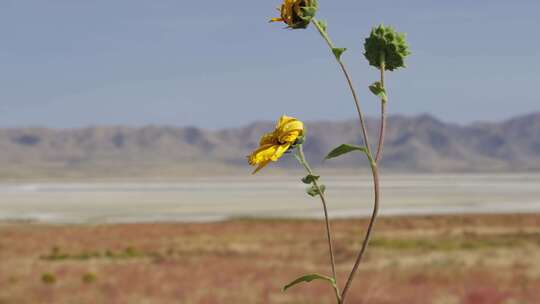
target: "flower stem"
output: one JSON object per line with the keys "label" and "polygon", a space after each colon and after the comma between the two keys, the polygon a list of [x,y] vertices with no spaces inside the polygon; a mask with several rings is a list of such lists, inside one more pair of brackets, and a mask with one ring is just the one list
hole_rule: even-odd
{"label": "flower stem", "polygon": [[[350,288],[359,266],[362,261],[369,244],[373,231],[379,210],[380,200],[380,186],[379,173],[377,163],[378,159],[380,159],[382,151],[382,146],[384,139],[384,131],[385,123],[381,123],[381,127],[377,151],[377,157],[373,159],[366,125],[363,113],[361,110],[359,99],[353,85],[352,80],[344,64],[338,56],[335,57],[344,74],[352,94],[361,126],[364,143],[366,147],[372,173],[374,186],[374,207],[362,245],[356,260],[341,295],[341,304],[345,304],[345,301],[347,293]],[[318,21],[314,18],[312,22],[328,45],[333,53],[334,46],[325,29],[322,28]],[[385,108],[383,104],[382,112],[384,118],[385,112]],[[382,79],[380,80],[384,81],[384,74],[381,74]],[[384,68],[382,72],[384,73]]]}
{"label": "flower stem", "polygon": [[[312,183],[317,190],[322,202],[324,213],[325,218],[326,230],[327,237],[329,250],[330,260],[334,282],[334,289],[336,297],[338,304],[342,304],[341,299],[339,288],[337,284],[337,280],[335,258],[333,247],[333,243],[332,236],[327,207],[326,198],[324,193],[321,188],[316,179],[314,179]],[[315,176],[313,171],[309,165],[305,157],[303,150],[303,145],[299,144],[297,149],[298,153],[298,159],[301,165],[305,168],[309,175]]]}
{"label": "flower stem", "polygon": [[[386,131],[386,114],[387,92],[385,92],[386,98],[381,98],[381,115],[379,133],[379,138],[377,152],[375,160],[377,164],[381,159],[384,146],[385,135]],[[385,65],[384,58],[381,58],[380,79],[381,86],[385,91]]]}
{"label": "flower stem", "polygon": [[[372,154],[366,125],[363,113],[361,109],[359,98],[353,85],[352,80],[348,71],[341,59],[335,56],[336,59],[341,69],[344,74],[353,97],[358,116],[360,122],[363,135],[364,143],[369,154]],[[317,29],[320,34],[326,42],[332,52],[335,47],[327,33],[325,29],[323,29],[319,23],[320,22],[313,17],[312,22]]]}
{"label": "flower stem", "polygon": [[379,210],[380,198],[380,185],[378,168],[376,163],[372,162],[371,165],[372,172],[374,183],[374,206],[372,215],[370,219],[363,243],[360,251],[355,262],[341,295],[342,300],[342,304],[346,303],[345,302],[346,295],[358,270],[358,268],[362,261],[369,244],[373,231],[378,214]]}
{"label": "flower stem", "polygon": [[[379,141],[378,141],[376,158],[370,161],[374,184],[374,208],[361,249],[345,286],[341,295],[343,303],[344,303],[347,292],[351,285],[358,268],[362,261],[370,241],[378,214],[381,196],[380,189],[379,169],[378,165],[382,157],[386,130],[386,110],[387,96],[385,91],[385,97],[381,98],[381,116],[379,132]],[[381,56],[380,78],[380,82],[383,89],[385,89],[385,58]]]}

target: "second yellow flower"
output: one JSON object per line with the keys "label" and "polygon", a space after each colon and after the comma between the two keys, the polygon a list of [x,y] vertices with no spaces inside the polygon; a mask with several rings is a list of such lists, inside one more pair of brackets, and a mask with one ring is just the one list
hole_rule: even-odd
{"label": "second yellow flower", "polygon": [[263,135],[260,141],[259,146],[248,158],[249,165],[258,166],[253,173],[254,174],[263,168],[271,162],[276,162],[280,158],[304,136],[304,124],[295,118],[283,115],[276,124],[274,131]]}

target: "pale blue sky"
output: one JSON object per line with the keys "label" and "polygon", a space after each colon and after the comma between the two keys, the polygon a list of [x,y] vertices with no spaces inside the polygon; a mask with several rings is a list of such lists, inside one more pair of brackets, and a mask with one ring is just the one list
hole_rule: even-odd
{"label": "pale blue sky", "polygon": [[[313,28],[303,31],[284,30],[282,24],[268,24],[267,19],[277,14],[278,0],[232,1],[140,0],[0,0],[0,126],[29,126],[74,127],[99,124],[145,125],[149,124],[193,125],[211,128],[242,125],[260,119],[273,120],[283,112],[307,120],[336,120],[354,117],[353,105],[341,74],[322,41]],[[540,109],[540,99],[537,92],[540,81],[540,42],[538,38],[540,1],[536,0],[460,0],[448,1],[394,0],[390,1],[320,0],[319,18],[328,20],[330,33],[338,46],[350,48],[343,58],[350,66],[365,108],[369,115],[377,115],[378,103],[364,88],[377,77],[377,71],[369,67],[361,54],[363,40],[373,25],[383,22],[406,32],[414,53],[408,61],[409,68],[389,75],[388,82],[391,97],[390,112],[404,114],[431,113],[443,120],[463,123],[478,120],[496,120]]]}

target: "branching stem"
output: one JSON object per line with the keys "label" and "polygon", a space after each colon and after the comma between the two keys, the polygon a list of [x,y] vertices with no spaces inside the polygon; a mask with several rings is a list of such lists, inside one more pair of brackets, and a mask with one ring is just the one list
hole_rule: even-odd
{"label": "branching stem", "polygon": [[[364,142],[367,150],[367,155],[369,160],[373,178],[374,188],[374,207],[361,248],[359,252],[345,286],[341,294],[341,304],[345,304],[346,295],[349,290],[367,249],[371,238],[379,210],[380,200],[380,187],[379,170],[377,164],[381,157],[383,148],[385,127],[385,102],[383,102],[382,109],[381,125],[376,158],[374,159],[372,155],[367,129],[363,113],[360,106],[359,98],[353,85],[352,80],[344,64],[339,56],[334,56],[344,74],[352,94],[359,119]],[[328,45],[332,52],[335,48],[327,32],[319,23],[315,18],[312,22]],[[381,83],[384,88],[384,65],[381,70]]]}
{"label": "branching stem", "polygon": [[385,92],[385,98],[381,98],[381,115],[379,133],[379,138],[377,152],[375,160],[377,164],[382,158],[386,129],[386,107],[388,95],[386,91],[385,84],[385,65],[384,58],[381,58],[380,76],[380,80],[381,86]]}

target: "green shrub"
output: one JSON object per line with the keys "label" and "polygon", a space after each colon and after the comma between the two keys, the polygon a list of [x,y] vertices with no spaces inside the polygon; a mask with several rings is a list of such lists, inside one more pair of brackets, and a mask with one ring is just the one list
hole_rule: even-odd
{"label": "green shrub", "polygon": [[52,284],[56,283],[57,279],[56,278],[53,274],[49,273],[43,273],[41,277],[42,282],[46,284]]}
{"label": "green shrub", "polygon": [[97,280],[97,276],[95,274],[91,273],[87,273],[83,275],[82,279],[83,283],[84,283],[88,284],[93,283]]}

